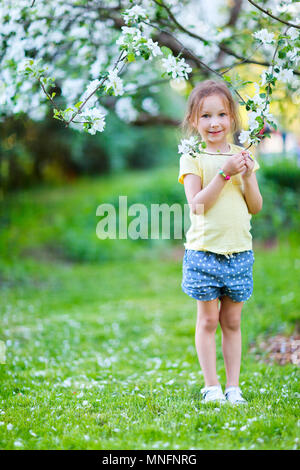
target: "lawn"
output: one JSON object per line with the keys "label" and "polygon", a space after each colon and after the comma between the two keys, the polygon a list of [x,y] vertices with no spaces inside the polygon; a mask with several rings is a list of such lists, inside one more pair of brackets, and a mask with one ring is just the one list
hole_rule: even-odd
{"label": "lawn", "polygon": [[[7,343],[6,362],[0,366],[0,449],[299,449],[299,367],[293,364],[281,365],[267,362],[266,354],[258,348],[261,340],[276,334],[292,334],[299,319],[300,303],[299,297],[300,245],[294,239],[281,241],[277,248],[267,251],[255,245],[254,294],[244,305],[242,324],[243,352],[240,384],[249,403],[245,406],[202,404],[200,395],[203,379],[198,363],[194,342],[197,303],[180,290],[183,247],[158,242],[153,244],[119,240],[101,241],[95,235],[97,220],[95,213],[98,204],[109,201],[120,194],[133,194],[142,185],[157,185],[157,171],[131,172],[109,178],[85,178],[64,188],[43,187],[17,192],[2,204],[0,244],[2,256],[0,271],[1,295],[0,300],[1,320],[0,339]],[[221,331],[217,329],[218,371],[221,384],[225,385],[225,370],[221,352]],[[176,183],[176,168],[172,174]]]}

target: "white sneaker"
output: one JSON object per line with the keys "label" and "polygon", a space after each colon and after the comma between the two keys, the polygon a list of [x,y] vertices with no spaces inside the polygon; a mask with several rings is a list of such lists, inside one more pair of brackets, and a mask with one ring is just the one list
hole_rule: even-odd
{"label": "white sneaker", "polygon": [[222,390],[221,385],[217,385],[215,386],[210,386],[202,388],[201,391],[203,399],[202,401],[203,403],[214,402],[226,403],[226,398],[223,393]]}
{"label": "white sneaker", "polygon": [[226,388],[225,393],[226,400],[233,404],[247,404],[247,401],[243,398],[242,393],[240,388],[235,386],[231,386],[231,387]]}

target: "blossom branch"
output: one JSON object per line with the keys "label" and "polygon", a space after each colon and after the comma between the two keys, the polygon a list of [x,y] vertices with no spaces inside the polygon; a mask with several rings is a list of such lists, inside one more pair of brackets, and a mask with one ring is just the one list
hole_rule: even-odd
{"label": "blossom branch", "polygon": [[[222,74],[213,69],[206,64],[202,61],[199,58],[194,52],[189,49],[180,41],[172,35],[172,33],[162,29],[159,27],[153,24],[148,22],[147,24],[157,29],[163,33],[168,35],[172,37],[182,48],[182,50],[186,50],[189,54],[195,61],[199,66],[207,70],[216,75],[223,80],[224,80]],[[232,87],[234,91],[237,95],[242,101],[244,103],[246,102],[245,101],[241,95],[239,93],[234,87]]]}
{"label": "blossom branch", "polygon": [[300,26],[286,21],[271,14],[269,11],[264,9],[251,0],[248,0],[252,5],[261,11],[266,14],[270,17],[276,20],[289,26],[289,27],[293,27],[299,29],[300,29]]}
{"label": "blossom branch", "polygon": [[[100,83],[95,89],[93,92],[91,92],[78,109],[69,120],[67,123],[67,126],[71,123],[76,116],[78,114],[79,114],[87,102],[96,92],[99,88],[101,88],[104,83],[107,79],[107,76],[105,76]],[[114,65],[113,70],[115,70],[119,62],[123,60],[124,59],[123,54],[124,50],[122,50],[115,64]]]}
{"label": "blossom branch", "polygon": [[[253,57],[253,56],[256,52],[261,46],[263,44],[259,44],[255,49],[252,54],[248,57],[238,62],[236,62],[228,68],[225,71],[221,72],[221,76],[222,75],[226,73],[235,67],[244,63],[249,63],[250,58]],[[251,63],[253,63],[252,61]]]}
{"label": "blossom branch", "polygon": [[[275,64],[275,58],[278,51],[279,45],[280,44],[278,40],[277,43],[272,59],[271,63],[272,61],[271,75],[273,75]],[[268,103],[268,99],[270,94],[271,89],[271,85],[269,82],[267,88],[267,93],[266,98],[264,112],[266,108]],[[287,32],[290,26],[284,31],[283,35],[284,33],[284,36]]]}
{"label": "blossom branch", "polygon": [[[156,4],[164,8],[168,13],[170,17],[174,23],[180,30],[184,32],[191,37],[198,39],[206,44],[207,40],[206,39],[190,31],[183,26],[178,22],[168,6],[163,3],[163,1],[153,0]],[[211,41],[213,43],[217,45],[221,51],[236,58],[241,60],[246,63],[252,63],[258,65],[269,66],[270,64],[266,62],[257,61],[246,59],[242,56],[238,54],[222,44],[217,42]]]}
{"label": "blossom branch", "polygon": [[42,82],[41,77],[38,77],[37,79],[43,91],[51,103],[54,108],[59,112],[61,112],[62,111],[58,108],[53,99],[50,95],[45,88],[44,84]]}

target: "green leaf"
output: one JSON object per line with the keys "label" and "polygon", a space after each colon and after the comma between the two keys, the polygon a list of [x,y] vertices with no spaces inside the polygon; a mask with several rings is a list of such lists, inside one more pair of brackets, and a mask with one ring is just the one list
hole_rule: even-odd
{"label": "green leaf", "polygon": [[135,57],[134,52],[133,54],[132,52],[127,55],[127,60],[128,62],[132,62],[135,61]]}
{"label": "green leaf", "polygon": [[167,57],[171,54],[172,56],[172,53],[171,49],[167,48],[169,47],[163,46],[162,45],[161,50],[162,52],[165,57]]}

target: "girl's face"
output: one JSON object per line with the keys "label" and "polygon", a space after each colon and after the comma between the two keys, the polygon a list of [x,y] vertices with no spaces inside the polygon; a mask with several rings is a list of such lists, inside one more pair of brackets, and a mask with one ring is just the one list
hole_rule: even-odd
{"label": "girl's face", "polygon": [[226,99],[216,93],[207,97],[202,100],[198,121],[196,128],[204,140],[210,148],[215,149],[227,145],[226,136],[231,131],[232,119],[228,107],[226,104]]}

